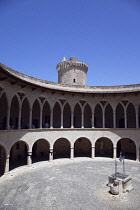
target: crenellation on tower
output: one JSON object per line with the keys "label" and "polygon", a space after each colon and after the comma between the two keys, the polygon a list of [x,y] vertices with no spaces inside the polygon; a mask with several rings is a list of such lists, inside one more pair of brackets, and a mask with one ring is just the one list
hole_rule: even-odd
{"label": "crenellation on tower", "polygon": [[78,57],[71,57],[69,61],[67,61],[65,57],[63,57],[62,62],[58,64],[56,68],[58,72],[58,83],[69,85],[73,85],[84,86],[86,85],[86,76],[88,69],[87,63],[86,65],[85,63],[78,61]]}

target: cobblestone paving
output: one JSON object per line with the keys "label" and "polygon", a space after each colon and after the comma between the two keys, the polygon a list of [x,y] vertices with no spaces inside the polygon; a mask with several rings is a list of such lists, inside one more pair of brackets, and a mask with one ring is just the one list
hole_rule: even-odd
{"label": "cobblestone paving", "polygon": [[111,159],[107,159],[97,158],[94,160],[86,158],[75,158],[74,161],[67,159],[63,159],[55,160],[51,162],[44,162],[36,163],[29,167],[25,166],[14,170],[10,172],[11,173],[0,178],[0,210],[47,210],[112,210],[140,210],[140,164],[136,162],[132,161],[126,161],[126,173],[132,175],[133,181],[133,185],[134,189],[129,193],[127,193],[121,197],[118,196],[116,197],[109,194],[109,189],[106,185],[108,182],[108,175],[114,173],[114,161]]}

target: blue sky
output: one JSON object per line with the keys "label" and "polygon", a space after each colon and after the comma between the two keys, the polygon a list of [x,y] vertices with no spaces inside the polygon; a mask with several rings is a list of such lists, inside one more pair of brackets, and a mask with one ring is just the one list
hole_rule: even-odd
{"label": "blue sky", "polygon": [[56,67],[57,63],[61,62],[63,56],[65,56],[67,60],[73,56],[86,63],[89,67],[87,78],[87,85],[94,86],[133,84],[140,83],[140,0],[0,0],[0,62],[22,73],[38,78],[50,81],[57,82],[57,74]]}

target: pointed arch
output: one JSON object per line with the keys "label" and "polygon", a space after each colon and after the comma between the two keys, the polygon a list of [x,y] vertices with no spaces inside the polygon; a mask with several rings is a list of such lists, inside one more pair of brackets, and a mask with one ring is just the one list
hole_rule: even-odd
{"label": "pointed arch", "polygon": [[48,128],[46,127],[50,127],[50,106],[48,102],[49,101],[45,101],[44,105],[43,106],[42,119],[42,121],[43,127]]}
{"label": "pointed arch", "polygon": [[102,128],[103,126],[103,112],[101,107],[100,104],[97,104],[94,111],[94,116],[95,128]]}
{"label": "pointed arch", "polygon": [[70,128],[71,126],[71,109],[69,103],[67,102],[64,107],[63,112],[63,127],[66,128]]}
{"label": "pointed arch", "polygon": [[125,124],[124,113],[124,109],[121,103],[119,103],[116,108],[116,128],[125,128]]}
{"label": "pointed arch", "polygon": [[113,128],[113,111],[112,106],[108,103],[106,107],[105,108],[105,128]]}
{"label": "pointed arch", "polygon": [[27,98],[25,98],[22,104],[21,113],[21,128],[26,129],[30,128],[29,127],[29,113],[30,111],[29,102]]}
{"label": "pointed arch", "polygon": [[77,103],[74,108],[74,128],[81,128],[82,118],[82,113],[81,108],[79,104],[80,103]]}
{"label": "pointed arch", "polygon": [[91,128],[92,126],[92,111],[90,105],[89,106],[88,102],[84,108],[84,128]]}
{"label": "pointed arch", "polygon": [[7,117],[8,105],[7,98],[5,93],[4,92],[0,98],[0,130],[2,130],[6,129],[6,123]]}
{"label": "pointed arch", "polygon": [[32,127],[35,128],[39,128],[40,124],[39,126],[40,122],[40,105],[38,100],[36,99],[33,105],[32,112]]}
{"label": "pointed arch", "polygon": [[70,158],[70,142],[65,138],[60,138],[56,140],[54,144],[53,149],[54,159],[61,158]]}
{"label": "pointed arch", "polygon": [[13,129],[17,129],[18,127],[19,112],[19,102],[17,96],[15,95],[12,100],[11,104],[10,115],[10,128]]}
{"label": "pointed arch", "polygon": [[53,109],[53,128],[60,128],[61,126],[61,111],[60,104],[57,102],[56,102]]}
{"label": "pointed arch", "polygon": [[127,113],[127,128],[136,128],[136,113],[134,105],[131,103],[130,102],[128,106],[127,107],[127,111],[126,109]]}

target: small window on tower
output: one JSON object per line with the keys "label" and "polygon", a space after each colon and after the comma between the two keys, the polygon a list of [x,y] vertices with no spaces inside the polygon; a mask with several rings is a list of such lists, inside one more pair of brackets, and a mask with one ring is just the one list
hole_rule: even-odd
{"label": "small window on tower", "polygon": [[73,83],[75,83],[75,79],[73,79]]}

